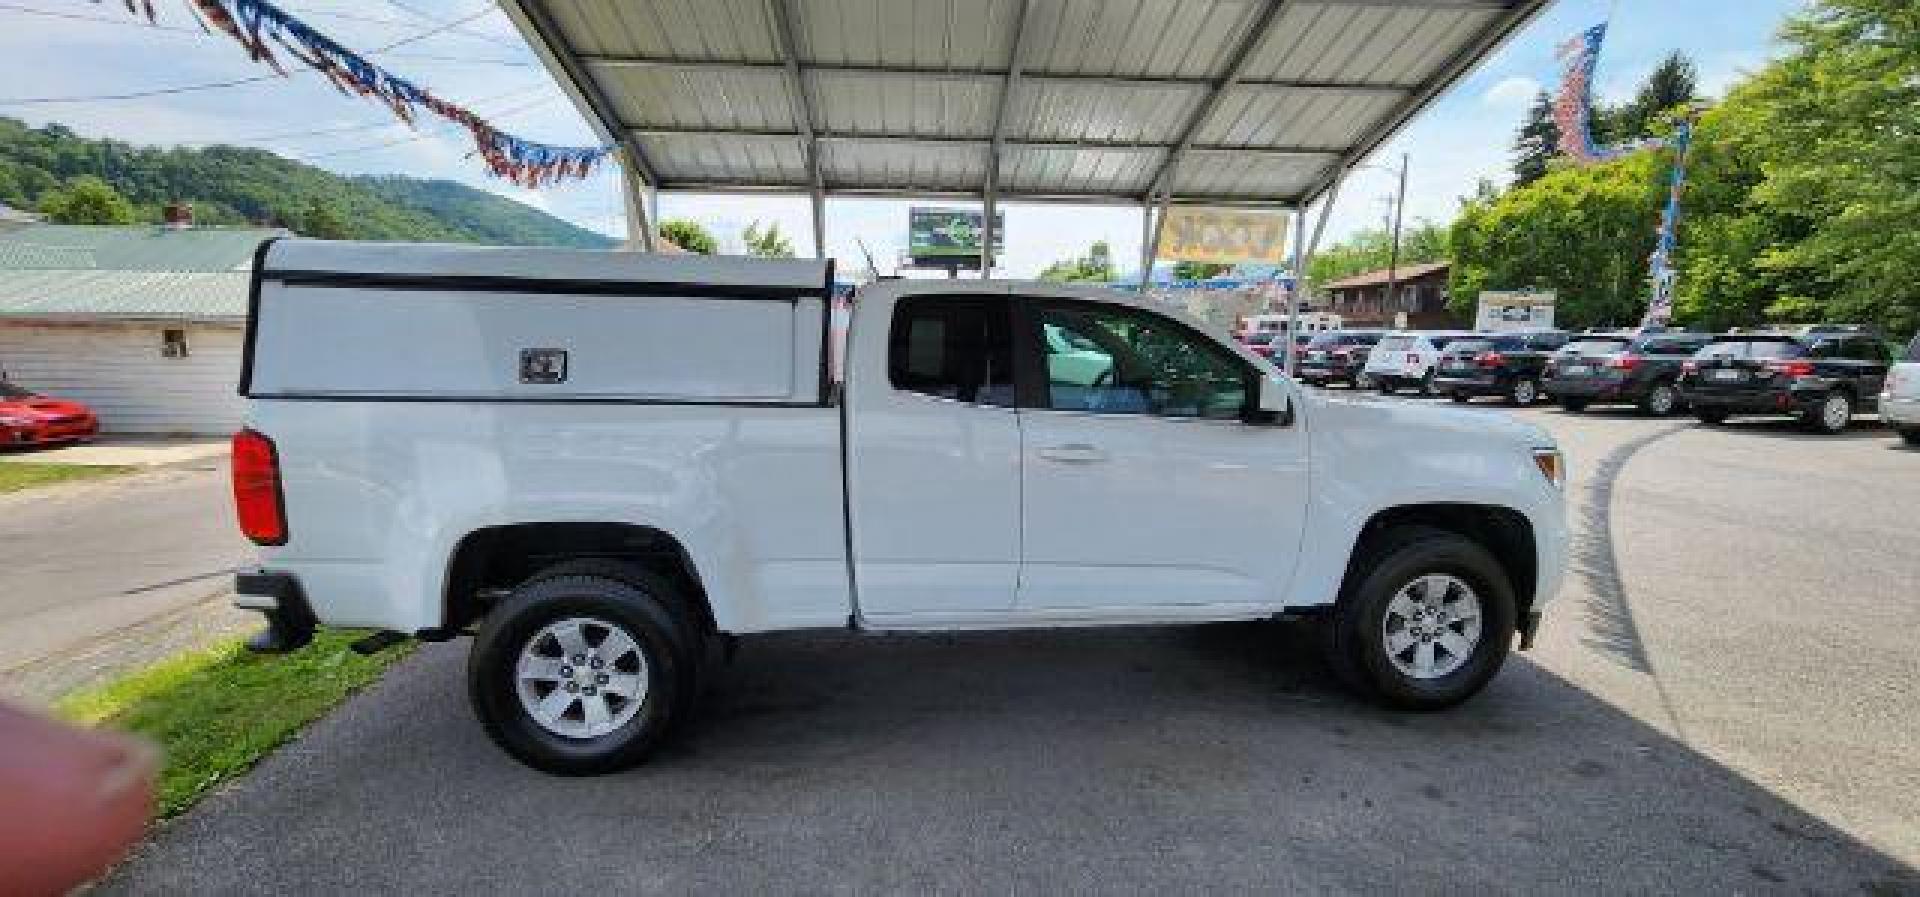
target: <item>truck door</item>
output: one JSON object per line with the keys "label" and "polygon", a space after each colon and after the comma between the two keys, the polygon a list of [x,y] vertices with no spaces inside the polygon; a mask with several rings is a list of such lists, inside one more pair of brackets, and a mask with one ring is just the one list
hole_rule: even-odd
{"label": "truck door", "polygon": [[1249,425],[1241,419],[1258,374],[1248,362],[1183,323],[1142,309],[1091,301],[1020,300],[1018,317],[1035,337],[1016,344],[1035,346],[1040,385],[1023,410],[1023,561],[1017,607],[1022,611],[1113,609],[1121,613],[1179,616],[1181,606],[1275,605],[1295,563],[1307,501],[1306,442],[1300,425]]}
{"label": "truck door", "polygon": [[938,615],[962,619],[1007,612],[1013,604],[1019,561],[1020,418],[1016,411],[1009,303],[1004,292],[908,296],[895,303],[890,320],[869,320],[858,311],[850,354],[847,439],[849,511],[857,595],[861,613],[870,624],[885,626],[889,617]]}

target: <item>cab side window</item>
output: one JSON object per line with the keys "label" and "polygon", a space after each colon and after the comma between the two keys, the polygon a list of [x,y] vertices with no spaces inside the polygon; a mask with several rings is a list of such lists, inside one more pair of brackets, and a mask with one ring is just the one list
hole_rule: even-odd
{"label": "cab side window", "polygon": [[991,298],[929,296],[904,298],[896,305],[889,338],[888,363],[890,381],[896,389],[964,402],[1007,407],[1014,405],[1014,376],[1007,302]]}
{"label": "cab side window", "polygon": [[1248,403],[1251,372],[1245,363],[1206,337],[1162,316],[1124,307],[1072,302],[1043,302],[1032,305],[1042,358],[1040,369],[1046,379],[1048,407],[1057,410],[1225,420],[1241,417]]}

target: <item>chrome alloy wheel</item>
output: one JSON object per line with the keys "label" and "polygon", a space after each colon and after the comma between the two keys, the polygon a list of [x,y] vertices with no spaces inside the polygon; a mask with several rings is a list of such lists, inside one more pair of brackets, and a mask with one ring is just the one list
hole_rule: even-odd
{"label": "chrome alloy wheel", "polygon": [[1482,637],[1482,614],[1480,600],[1471,587],[1461,579],[1447,574],[1431,574],[1419,577],[1400,588],[1388,602],[1382,634],[1388,658],[1400,672],[1419,681],[1441,678],[1459,669],[1470,658]]}
{"label": "chrome alloy wheel", "polygon": [[515,671],[516,690],[522,709],[546,731],[568,738],[589,739],[609,734],[629,722],[645,703],[648,687],[647,659],[636,640],[619,624],[592,617],[573,617],[548,624],[530,638],[522,649]]}
{"label": "chrome alloy wheel", "polygon": [[1821,420],[1827,431],[1838,432],[1844,430],[1850,421],[1852,409],[1848,398],[1838,393],[1831,393],[1824,399],[1821,409]]}

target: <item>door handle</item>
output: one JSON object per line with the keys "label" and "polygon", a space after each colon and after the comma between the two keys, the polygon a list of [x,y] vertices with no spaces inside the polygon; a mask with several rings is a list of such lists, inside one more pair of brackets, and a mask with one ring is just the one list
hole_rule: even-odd
{"label": "door handle", "polygon": [[1107,453],[1093,445],[1082,443],[1070,443],[1046,447],[1038,449],[1038,455],[1045,459],[1064,462],[1083,463],[1104,461],[1108,459]]}

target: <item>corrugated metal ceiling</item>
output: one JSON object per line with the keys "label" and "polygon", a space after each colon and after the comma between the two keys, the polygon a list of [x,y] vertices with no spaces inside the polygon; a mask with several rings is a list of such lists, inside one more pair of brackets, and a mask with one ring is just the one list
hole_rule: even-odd
{"label": "corrugated metal ceiling", "polygon": [[856,194],[933,194],[1141,202],[1151,193],[1171,193],[1173,200],[1293,205],[1324,191],[1343,162],[1358,162],[1550,0],[652,0],[511,0],[505,5],[603,134],[625,145],[643,175],[660,189],[812,190]]}

